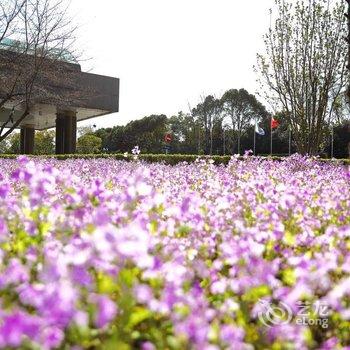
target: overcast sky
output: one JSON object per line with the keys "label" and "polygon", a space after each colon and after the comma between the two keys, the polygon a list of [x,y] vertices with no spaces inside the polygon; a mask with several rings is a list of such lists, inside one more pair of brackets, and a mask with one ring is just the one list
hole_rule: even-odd
{"label": "overcast sky", "polygon": [[189,104],[194,107],[202,95],[213,94],[219,97],[229,88],[244,88],[253,93],[257,90],[256,77],[252,68],[255,63],[257,52],[263,50],[262,36],[269,27],[269,10],[273,4],[272,0],[95,0],[71,0],[71,8],[80,27],[79,32],[80,45],[90,60],[81,64],[84,70],[89,69],[94,73],[112,76],[120,78],[120,113],[90,120],[84,124],[95,124],[100,127],[117,125],[152,114],[161,114],[172,115],[181,110],[187,113]]}

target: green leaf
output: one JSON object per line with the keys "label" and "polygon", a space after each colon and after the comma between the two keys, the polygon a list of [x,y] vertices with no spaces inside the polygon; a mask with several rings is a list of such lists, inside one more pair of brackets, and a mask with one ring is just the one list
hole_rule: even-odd
{"label": "green leaf", "polygon": [[133,328],[142,322],[146,320],[151,317],[152,314],[151,311],[145,308],[141,307],[135,307],[129,319],[128,327]]}

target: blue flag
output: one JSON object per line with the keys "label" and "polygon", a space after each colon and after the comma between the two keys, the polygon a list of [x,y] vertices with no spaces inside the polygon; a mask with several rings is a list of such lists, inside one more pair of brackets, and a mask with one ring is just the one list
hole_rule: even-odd
{"label": "blue flag", "polygon": [[265,134],[265,132],[261,127],[260,128],[256,122],[255,127],[255,132],[259,135],[264,136]]}

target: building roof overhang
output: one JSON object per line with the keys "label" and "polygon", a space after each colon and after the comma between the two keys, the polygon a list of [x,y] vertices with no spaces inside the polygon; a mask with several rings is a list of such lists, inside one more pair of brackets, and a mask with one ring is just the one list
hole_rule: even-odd
{"label": "building roof overhang", "polygon": [[[43,98],[36,98],[31,101],[30,113],[22,122],[19,126],[26,125],[30,125],[38,130],[42,130],[55,127],[56,115],[65,110],[76,112],[77,120],[80,121],[109,114],[119,112],[119,79],[112,77],[82,72],[80,65],[72,63],[62,62],[57,62],[57,68],[61,76],[60,80],[40,79],[41,88],[49,90],[51,96],[58,95],[65,91],[62,98],[58,100]],[[23,104],[19,103],[20,101],[13,99],[8,101],[0,110],[0,125],[7,120],[9,115],[12,114],[12,118],[8,125],[10,128],[20,117],[24,110]],[[0,49],[0,55],[10,55],[12,54]],[[2,81],[6,81],[6,77],[3,72]],[[2,99],[0,90],[0,103]],[[69,84],[65,83],[69,80]]]}

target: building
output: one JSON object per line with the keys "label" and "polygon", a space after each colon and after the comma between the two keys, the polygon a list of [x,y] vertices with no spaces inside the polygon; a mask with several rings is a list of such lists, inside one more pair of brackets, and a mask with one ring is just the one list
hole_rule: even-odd
{"label": "building", "polygon": [[[111,77],[82,72],[80,65],[70,58],[67,52],[62,59],[53,61],[49,58],[45,58],[46,62],[51,63],[50,68],[40,74],[35,84],[34,96],[31,101],[29,114],[16,128],[20,128],[21,138],[21,154],[33,154],[35,130],[43,130],[56,127],[56,154],[65,154],[74,153],[76,149],[77,122],[119,111],[119,79]],[[32,55],[25,55],[21,60],[12,58],[12,56],[18,58],[15,52],[6,48],[6,44],[11,47],[11,43],[4,42],[0,46],[0,57],[2,62],[14,62],[0,67],[1,86],[5,86],[13,80],[12,72],[17,70],[18,65],[30,64],[34,59]],[[14,98],[1,105],[7,92],[0,88],[0,126],[6,122],[7,127],[14,126],[23,113],[23,106]]]}

